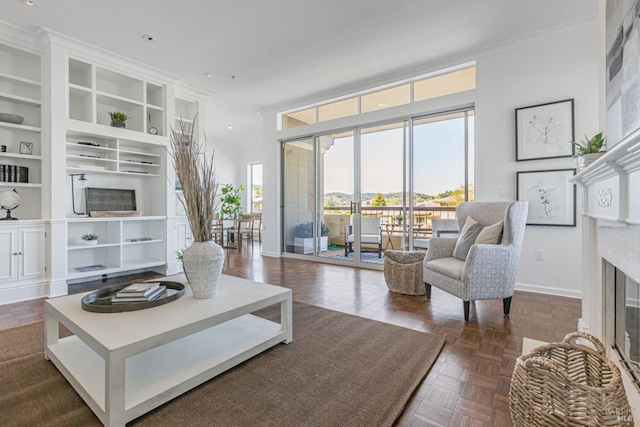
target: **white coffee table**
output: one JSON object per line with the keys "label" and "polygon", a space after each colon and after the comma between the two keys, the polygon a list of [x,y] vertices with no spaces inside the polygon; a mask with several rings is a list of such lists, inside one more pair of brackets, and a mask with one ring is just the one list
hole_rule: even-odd
{"label": "white coffee table", "polygon": [[[240,363],[281,342],[288,343],[292,342],[292,291],[288,289],[223,275],[216,296],[210,299],[194,299],[188,286],[183,297],[167,304],[139,311],[119,313],[96,313],[84,311],[81,307],[82,294],[54,298],[45,301],[45,358],[52,361],[102,422],[106,426],[121,426]],[[254,311],[280,303],[280,324],[250,314]],[[76,335],[59,339],[59,323],[61,323]],[[167,277],[166,280],[186,283],[184,275]]]}

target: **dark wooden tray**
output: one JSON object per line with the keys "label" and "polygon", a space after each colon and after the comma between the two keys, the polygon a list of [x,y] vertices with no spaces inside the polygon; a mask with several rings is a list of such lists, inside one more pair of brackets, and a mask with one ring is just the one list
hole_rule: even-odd
{"label": "dark wooden tray", "polygon": [[182,283],[167,281],[158,281],[161,285],[166,287],[165,292],[158,298],[154,300],[146,302],[136,302],[112,304],[111,299],[118,291],[129,285],[120,285],[98,290],[87,295],[82,298],[81,303],[82,309],[92,312],[103,313],[115,313],[133,311],[145,309],[165,304],[178,299],[184,295],[185,287]]}

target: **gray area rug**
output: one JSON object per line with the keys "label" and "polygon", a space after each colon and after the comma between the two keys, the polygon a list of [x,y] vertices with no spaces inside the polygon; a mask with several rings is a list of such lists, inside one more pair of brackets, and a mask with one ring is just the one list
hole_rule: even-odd
{"label": "gray area rug", "polygon": [[[136,426],[377,426],[392,425],[404,408],[415,389],[422,381],[437,358],[444,344],[444,337],[412,330],[300,303],[293,303],[294,339],[290,345],[280,344],[129,423]],[[43,322],[0,332],[0,426],[101,426],[100,422],[55,367],[43,357]],[[279,306],[263,310],[259,315],[276,320],[279,314]]]}
{"label": "gray area rug", "polygon": [[[361,261],[363,262],[375,264],[384,264],[384,255],[379,259],[377,252],[373,253],[363,252],[361,255]],[[344,252],[340,255],[331,256],[330,258],[335,259],[340,259],[353,261],[354,257],[354,253],[352,252],[347,255],[349,256],[344,256]]]}

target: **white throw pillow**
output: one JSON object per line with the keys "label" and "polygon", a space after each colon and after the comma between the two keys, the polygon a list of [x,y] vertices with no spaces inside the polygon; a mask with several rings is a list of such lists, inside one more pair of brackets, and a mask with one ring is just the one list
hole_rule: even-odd
{"label": "white throw pillow", "polygon": [[483,226],[476,221],[470,216],[468,216],[462,229],[458,237],[453,253],[454,257],[464,261],[465,260],[472,245],[477,244],[498,244],[501,240],[503,225],[503,220],[490,226]]}

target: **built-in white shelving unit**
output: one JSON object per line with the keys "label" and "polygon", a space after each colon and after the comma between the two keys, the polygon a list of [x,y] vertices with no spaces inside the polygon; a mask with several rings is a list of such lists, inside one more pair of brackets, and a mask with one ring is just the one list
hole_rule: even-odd
{"label": "built-in white shelving unit", "polygon": [[149,133],[151,128],[155,128],[160,136],[165,135],[165,87],[145,80],[133,77],[92,64],[86,61],[70,58],[68,64],[69,70],[68,95],[68,118],[74,120],[107,126],[111,125],[108,112],[116,111],[125,113],[129,118],[126,124],[126,128],[133,131]]}
{"label": "built-in white shelving unit", "polygon": [[[21,182],[7,182],[0,166],[0,191],[15,190],[21,195],[21,205],[10,213],[20,220],[0,222],[0,243],[4,251],[0,256],[0,304],[68,293],[68,283],[150,269],[167,274],[177,273],[181,266],[174,254],[191,244],[190,234],[182,206],[177,199],[173,179],[175,174],[168,151],[170,128],[178,129],[182,123],[195,125],[193,131],[202,137],[206,94],[178,84],[176,77],[45,29],[33,32],[0,23],[0,112],[24,116],[22,123],[0,122],[0,164],[20,171]],[[136,216],[91,217],[85,212],[87,188],[127,190],[128,194],[135,193]],[[112,127],[109,112],[123,112],[129,117],[124,128]],[[99,234],[98,245],[85,245],[81,238],[82,234]],[[104,265],[99,270],[81,269],[92,265]],[[202,114],[194,124],[194,116]]]}
{"label": "built-in white shelving unit", "polygon": [[[68,280],[129,270],[163,266],[165,262],[165,216],[156,217],[90,218],[73,218],[68,220],[67,248],[68,254]],[[86,245],[80,236],[85,234],[96,234],[100,236],[96,245]],[[106,267],[94,270],[82,271],[83,267],[99,265]]]}
{"label": "built-in white shelving unit", "polygon": [[[166,193],[167,152],[165,94],[165,86],[109,69],[84,60],[68,58],[68,120],[65,144],[66,173],[75,184],[72,191],[68,184],[67,218],[67,281],[107,274],[165,266],[166,262]],[[136,209],[141,215],[129,217],[86,217],[84,187],[131,190],[135,191]],[[120,111],[130,116],[125,129],[110,127],[109,111]],[[96,234],[100,236],[97,245],[86,246],[81,236],[85,234]],[[149,132],[152,126],[157,129],[157,134]]]}
{"label": "built-in white shelving unit", "polygon": [[163,175],[163,154],[165,150],[164,146],[118,138],[113,138],[92,134],[86,134],[74,132],[67,132],[66,151],[67,169],[70,173],[79,172],[85,172],[111,174],[134,175],[145,177],[155,177]]}
{"label": "built-in white shelving unit", "polygon": [[[42,218],[42,104],[41,59],[40,55],[10,46],[0,43],[0,112],[22,116],[25,120],[20,124],[0,121],[0,166],[0,191],[14,189],[21,195],[22,204],[13,212],[13,216],[26,220],[34,220]],[[11,175],[10,171],[22,167],[20,177],[22,182],[17,182],[17,174]],[[28,179],[25,172],[28,168]],[[3,173],[3,166],[7,172]]]}

